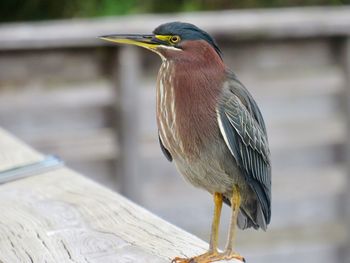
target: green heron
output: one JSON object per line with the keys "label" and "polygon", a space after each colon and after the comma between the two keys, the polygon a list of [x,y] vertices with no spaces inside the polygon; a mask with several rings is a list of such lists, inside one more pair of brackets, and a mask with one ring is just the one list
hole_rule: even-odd
{"label": "green heron", "polygon": [[[109,35],[100,37],[108,41],[141,46],[158,54],[162,60],[157,81],[157,120],[160,146],[167,159],[174,162],[178,170],[186,180],[195,186],[207,190],[213,197],[215,206],[208,253],[190,258],[176,258],[171,262],[180,263],[205,263],[236,258],[244,262],[244,258],[234,251],[234,244],[237,224],[240,229],[253,228],[266,230],[271,218],[271,175],[270,154],[266,129],[262,115],[253,97],[232,71],[225,66],[222,57],[222,53],[214,39],[206,32],[189,23],[171,22],[159,26],[149,35],[123,34]],[[232,212],[227,242],[224,252],[218,251],[218,231],[223,201],[231,207]]]}

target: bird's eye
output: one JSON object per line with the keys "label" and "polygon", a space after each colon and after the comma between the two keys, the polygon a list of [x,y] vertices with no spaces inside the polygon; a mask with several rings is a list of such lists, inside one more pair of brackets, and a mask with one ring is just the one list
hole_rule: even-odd
{"label": "bird's eye", "polygon": [[171,36],[170,41],[171,43],[175,44],[179,42],[181,40],[179,36],[175,35],[173,36]]}

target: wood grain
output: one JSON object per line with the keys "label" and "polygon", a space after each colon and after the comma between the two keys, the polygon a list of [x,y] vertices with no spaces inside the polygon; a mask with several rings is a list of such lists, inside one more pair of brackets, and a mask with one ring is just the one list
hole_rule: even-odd
{"label": "wood grain", "polygon": [[[206,243],[190,234],[166,222],[121,196],[87,179],[67,168],[60,169],[2,185],[0,187],[0,209],[7,212],[0,214],[0,262],[6,263],[21,262],[115,262],[145,262],[164,263],[176,256],[188,256],[202,253],[207,247]],[[0,129],[0,146],[3,152],[13,153],[13,157],[2,153],[0,161],[1,167],[10,167],[40,157],[38,153],[25,146],[7,133]]]}

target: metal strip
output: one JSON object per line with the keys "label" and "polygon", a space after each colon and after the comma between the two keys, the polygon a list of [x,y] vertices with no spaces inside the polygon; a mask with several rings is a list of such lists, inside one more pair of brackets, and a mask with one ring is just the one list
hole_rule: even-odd
{"label": "metal strip", "polygon": [[8,169],[9,170],[0,171],[0,184],[6,183],[9,182],[34,175],[35,175],[62,167],[64,163],[61,159],[57,157],[52,155],[48,155],[42,160],[38,162],[33,163]]}

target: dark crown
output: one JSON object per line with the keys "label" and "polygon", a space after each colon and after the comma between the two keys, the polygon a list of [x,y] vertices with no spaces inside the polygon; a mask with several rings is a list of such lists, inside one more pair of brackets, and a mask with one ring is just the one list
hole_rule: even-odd
{"label": "dark crown", "polygon": [[182,40],[204,40],[210,44],[216,51],[220,57],[221,59],[222,57],[222,53],[215,40],[206,32],[202,30],[194,25],[189,23],[177,22],[169,22],[171,23],[166,23],[159,26],[153,31],[154,34],[161,35],[178,35],[180,36]]}

